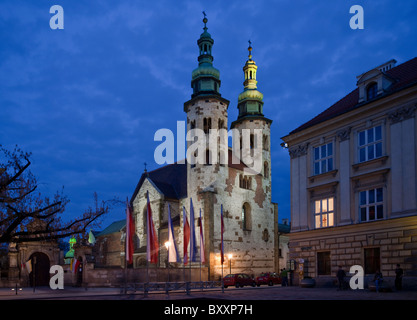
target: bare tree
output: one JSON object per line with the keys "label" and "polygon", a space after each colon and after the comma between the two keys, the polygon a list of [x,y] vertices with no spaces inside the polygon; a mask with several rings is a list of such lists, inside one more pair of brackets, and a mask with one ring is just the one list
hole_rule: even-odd
{"label": "bare tree", "polygon": [[100,218],[107,213],[112,206],[120,204],[120,200],[114,199],[106,201],[99,201],[96,192],[94,196],[94,206],[87,209],[81,216],[63,221],[63,216],[65,208],[69,201],[62,191],[56,193],[52,198],[43,196],[37,191],[38,183],[36,178],[29,169],[31,164],[30,160],[31,154],[23,151],[16,146],[12,152],[0,145],[0,243],[51,240],[62,238],[72,235],[85,233],[87,227],[93,228],[99,226]]}

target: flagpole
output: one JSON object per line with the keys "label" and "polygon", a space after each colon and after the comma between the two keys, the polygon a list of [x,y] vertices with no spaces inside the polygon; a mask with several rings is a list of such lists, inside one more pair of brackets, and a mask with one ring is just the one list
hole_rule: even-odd
{"label": "flagpole", "polygon": [[[126,209],[126,219],[125,238],[125,266],[124,275],[125,281],[124,293],[127,294],[127,264],[128,254],[127,250],[128,240],[128,229],[129,227],[128,222],[129,216],[128,218],[129,211],[128,213],[128,208],[127,206]],[[128,207],[128,196],[126,200],[127,201],[127,205]]]}
{"label": "flagpole", "polygon": [[201,291],[203,291],[202,278],[202,250],[204,250],[204,248],[201,248],[202,247],[201,234],[202,223],[201,214],[201,207],[200,210],[199,225],[200,229],[200,261],[200,279]]}
{"label": "flagpole", "polygon": [[224,286],[223,271],[223,261],[221,264],[222,268],[221,266],[222,272],[222,276],[221,283],[222,289],[222,293],[224,293]]}
{"label": "flagpole", "polygon": [[222,277],[221,279],[222,293],[224,293],[224,285],[223,272],[224,254],[224,247],[223,234],[224,230],[223,213],[223,206],[221,203],[221,258],[220,256],[221,261]]}

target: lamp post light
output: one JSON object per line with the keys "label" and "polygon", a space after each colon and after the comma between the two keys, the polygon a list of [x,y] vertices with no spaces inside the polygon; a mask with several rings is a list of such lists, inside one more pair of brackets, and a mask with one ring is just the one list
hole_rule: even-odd
{"label": "lamp post light", "polygon": [[232,254],[228,254],[229,262],[229,267],[230,275],[232,273],[231,270],[231,266]]}

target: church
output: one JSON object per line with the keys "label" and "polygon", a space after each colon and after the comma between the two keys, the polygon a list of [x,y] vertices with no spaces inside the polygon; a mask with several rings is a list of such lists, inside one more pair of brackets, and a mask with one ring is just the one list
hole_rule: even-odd
{"label": "church", "polygon": [[[243,68],[244,76],[244,88],[238,99],[238,118],[231,123],[230,129],[240,133],[245,129],[250,132],[250,152],[257,148],[261,159],[261,169],[254,173],[242,159],[241,154],[236,155],[234,149],[226,148],[226,155],[208,149],[204,157],[208,160],[203,163],[190,163],[189,159],[164,166],[152,171],[144,171],[131,197],[130,204],[133,209],[137,238],[133,261],[133,268],[139,268],[147,265],[146,245],[147,241],[147,196],[148,192],[156,232],[159,244],[158,267],[167,267],[167,250],[163,245],[168,239],[168,206],[170,208],[175,240],[181,262],[171,263],[170,268],[184,268],[183,223],[184,211],[190,224],[195,226],[198,258],[185,267],[198,271],[203,267],[208,280],[218,280],[223,274],[242,272],[256,277],[262,272],[275,272],[279,271],[278,238],[278,205],[271,201],[271,153],[270,128],[273,121],[264,116],[263,103],[263,94],[257,90],[257,82],[256,78],[257,66],[252,57],[252,48],[249,42],[249,56]],[[220,95],[220,71],[213,66],[213,57],[212,52],[214,41],[207,29],[208,19],[203,17],[204,30],[197,42],[199,51],[198,66],[192,73],[191,85],[192,89],[191,99],[184,103],[183,109],[186,114],[187,132],[194,129],[202,129],[208,140],[212,130],[228,129],[228,109],[230,102]],[[202,224],[204,247],[200,249],[200,223]],[[194,208],[194,221],[190,221],[190,204],[191,200]],[[205,262],[200,267],[200,256],[204,248]],[[223,243],[224,261],[222,266],[221,259],[222,239]],[[221,212],[223,208],[223,235],[221,224]],[[187,148],[192,143],[187,140]]]}

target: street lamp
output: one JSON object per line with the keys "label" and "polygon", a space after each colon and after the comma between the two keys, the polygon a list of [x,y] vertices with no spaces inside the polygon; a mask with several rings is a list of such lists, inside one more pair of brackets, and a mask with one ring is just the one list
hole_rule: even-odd
{"label": "street lamp", "polygon": [[231,266],[232,254],[228,254],[229,262],[229,269],[231,275]]}

